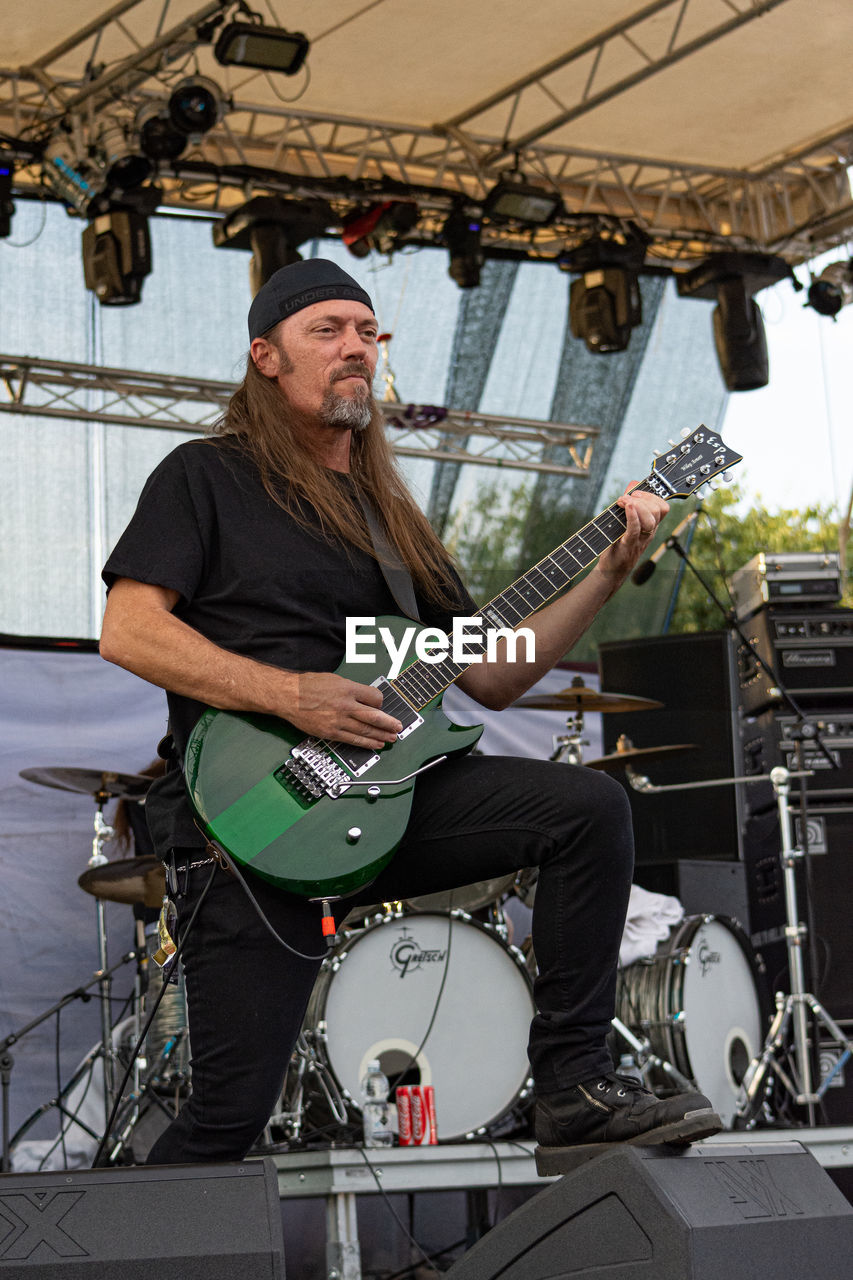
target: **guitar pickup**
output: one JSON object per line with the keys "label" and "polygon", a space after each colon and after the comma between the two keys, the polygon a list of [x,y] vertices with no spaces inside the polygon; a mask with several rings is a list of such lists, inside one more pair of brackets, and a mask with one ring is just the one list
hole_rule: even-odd
{"label": "guitar pickup", "polygon": [[388,680],[384,677],[380,677],[372,683],[383,695],[382,710],[400,721],[403,727],[401,732],[397,736],[398,740],[405,738],[423,723],[423,719]]}

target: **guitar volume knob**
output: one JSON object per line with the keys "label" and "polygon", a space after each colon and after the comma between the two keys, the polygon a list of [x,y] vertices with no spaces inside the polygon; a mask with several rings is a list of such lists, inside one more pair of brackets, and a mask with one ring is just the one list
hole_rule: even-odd
{"label": "guitar volume knob", "polygon": [[360,840],[362,833],[361,829],[357,827],[351,827],[346,834],[346,840],[348,844],[352,845],[356,844]]}

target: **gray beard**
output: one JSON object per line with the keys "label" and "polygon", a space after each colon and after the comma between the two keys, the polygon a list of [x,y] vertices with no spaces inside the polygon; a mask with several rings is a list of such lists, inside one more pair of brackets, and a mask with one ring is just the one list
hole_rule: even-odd
{"label": "gray beard", "polygon": [[367,428],[371,422],[373,411],[373,402],[371,396],[347,398],[337,395],[331,388],[326,394],[319,412],[320,419],[328,427],[361,431]]}

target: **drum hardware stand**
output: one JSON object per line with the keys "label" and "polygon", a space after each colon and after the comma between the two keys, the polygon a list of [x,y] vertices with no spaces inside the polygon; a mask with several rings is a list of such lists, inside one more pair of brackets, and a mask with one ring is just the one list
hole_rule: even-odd
{"label": "drum hardware stand", "polygon": [[[779,1080],[795,1104],[806,1107],[809,1125],[815,1124],[815,1105],[820,1102],[835,1076],[853,1055],[853,1044],[813,994],[806,990],[802,950],[807,933],[806,926],[799,922],[796,879],[796,864],[804,855],[803,850],[793,845],[791,809],[788,802],[791,774],[783,766],[772,769],[770,777],[776,794],[781,831],[786,909],[786,937],[791,983],[791,994],[776,993],[776,1010],[760,1055],[751,1062],[745,1074],[738,1103],[737,1116],[754,1124],[755,1105],[763,1086],[770,1076]],[[812,1084],[812,1065],[808,1015],[810,1010],[815,1027],[824,1027],[842,1050],[837,1063],[815,1090]],[[793,1056],[796,1069],[796,1083],[782,1066],[789,1034],[793,1034]]]}
{"label": "drum hardware stand", "polygon": [[548,760],[578,765],[583,764],[582,753],[582,748],[590,743],[582,737],[584,713],[582,709],[578,709],[574,714],[567,717],[567,735],[552,735],[553,750]]}
{"label": "drum hardware stand", "polygon": [[670,1077],[682,1089],[691,1090],[695,1088],[695,1083],[678,1071],[673,1064],[661,1058],[653,1052],[651,1043],[647,1038],[640,1041],[618,1017],[611,1019],[611,1025],[618,1034],[632,1049],[634,1061],[643,1081],[649,1069],[658,1068]]}
{"label": "drum hardware stand", "polygon": [[[104,1085],[105,1123],[108,1123],[114,1099],[115,1075],[114,1071],[115,1057],[112,1046],[111,975],[108,965],[106,906],[103,898],[96,898],[96,907],[99,959],[99,969],[101,1012],[101,1035],[104,1048]],[[96,807],[91,854],[87,864],[88,868],[101,867],[109,861],[103,851],[103,845],[114,838],[114,829],[103,819],[103,808],[111,797],[109,792],[103,789],[96,792],[94,796]]]}
{"label": "drum hardware stand", "polygon": [[[2,1093],[2,1173],[11,1171],[10,1134],[10,1100],[11,1076],[15,1061],[10,1049],[26,1035],[77,999],[87,1003],[92,997],[88,989],[96,984],[102,988],[105,974],[98,969],[88,983],[68,993],[48,1009],[0,1042],[0,1087]],[[114,972],[136,958],[136,953],[132,951],[123,956],[106,975],[108,981]],[[103,1058],[105,1070],[108,1057],[108,1046],[102,1042],[90,1056],[93,1063],[99,1055]],[[64,1114],[60,1105],[60,1114]],[[57,1102],[63,1097],[61,1093]],[[111,1027],[108,1032],[111,1038]]]}

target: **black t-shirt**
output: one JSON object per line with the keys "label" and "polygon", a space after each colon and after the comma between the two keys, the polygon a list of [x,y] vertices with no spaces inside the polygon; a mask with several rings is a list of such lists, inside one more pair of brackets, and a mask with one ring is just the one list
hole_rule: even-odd
{"label": "black t-shirt", "polygon": [[[272,500],[262,485],[255,464],[231,443],[205,440],[184,443],[166,457],[147,480],[134,515],[107,562],[102,573],[108,587],[121,577],[174,590],[180,595],[173,614],[222,648],[278,667],[298,671],[334,671],[344,659],[346,617],[400,613],[377,562],[370,554],[324,537],[316,520],[312,529],[304,527]],[[172,769],[149,790],[146,804],[149,826],[161,857],[173,846],[200,846],[205,842],[193,821],[180,773]],[[191,729],[204,708],[194,700],[168,692],[170,728],[181,758]],[[451,582],[459,598],[459,608],[444,612],[417,595],[422,622],[449,630],[453,613],[474,614],[477,608],[454,574]],[[349,477],[334,472],[344,502],[350,502],[354,489]]]}

